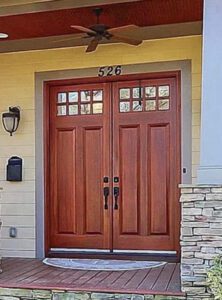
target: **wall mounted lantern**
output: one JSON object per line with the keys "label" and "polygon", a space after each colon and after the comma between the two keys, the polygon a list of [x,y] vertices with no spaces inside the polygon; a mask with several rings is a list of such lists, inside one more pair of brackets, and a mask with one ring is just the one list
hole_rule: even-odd
{"label": "wall mounted lantern", "polygon": [[12,136],[12,135],[18,128],[20,120],[20,109],[17,107],[9,107],[9,111],[2,114],[2,122],[5,130],[10,133],[10,136]]}

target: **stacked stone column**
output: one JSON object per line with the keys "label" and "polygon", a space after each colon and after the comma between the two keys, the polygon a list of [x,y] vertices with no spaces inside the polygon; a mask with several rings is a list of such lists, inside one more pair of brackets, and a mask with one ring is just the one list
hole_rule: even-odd
{"label": "stacked stone column", "polygon": [[212,299],[212,296],[206,282],[206,275],[207,271],[212,264],[214,257],[222,253],[222,186],[216,186],[212,185],[204,186],[186,186],[182,185],[181,188],[181,198],[180,198],[182,210],[181,223],[181,275],[182,291],[187,293],[187,299]]}

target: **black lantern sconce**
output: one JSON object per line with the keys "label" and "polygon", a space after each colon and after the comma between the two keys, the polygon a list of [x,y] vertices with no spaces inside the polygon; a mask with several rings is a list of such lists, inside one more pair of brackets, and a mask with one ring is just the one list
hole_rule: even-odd
{"label": "black lantern sconce", "polygon": [[9,107],[9,111],[2,114],[2,122],[5,130],[10,133],[10,136],[12,136],[12,135],[18,128],[20,120],[20,109],[17,107]]}

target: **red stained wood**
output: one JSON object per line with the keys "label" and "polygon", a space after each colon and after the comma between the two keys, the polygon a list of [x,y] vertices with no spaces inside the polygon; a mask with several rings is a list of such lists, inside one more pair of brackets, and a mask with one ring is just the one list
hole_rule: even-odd
{"label": "red stained wood", "polygon": [[86,202],[85,206],[86,214],[85,218],[86,226],[85,224],[86,233],[91,234],[95,233],[99,234],[103,234],[103,212],[104,210],[102,190],[103,166],[103,162],[101,158],[103,157],[103,147],[102,143],[103,139],[102,137],[103,133],[101,128],[96,129],[92,128],[93,129],[86,129],[84,135],[85,174],[84,175],[86,184],[85,189],[85,196]]}
{"label": "red stained wood", "polygon": [[146,289],[152,290],[160,275],[163,269],[163,267],[158,267],[160,268],[151,269],[149,273],[146,275],[144,279],[140,284],[137,289],[138,290],[143,289],[141,290],[148,288]]}
{"label": "red stained wood", "polygon": [[66,271],[64,275],[63,273],[63,277],[61,281],[60,280],[60,284],[68,285],[71,284],[86,274],[88,273],[85,271],[77,270],[79,271],[74,272],[72,271],[71,270],[69,274],[66,273]]}
{"label": "red stained wood", "polygon": [[[66,82],[70,85],[58,85],[50,88],[50,101],[46,101],[46,110],[51,117],[50,126],[46,124],[46,144],[50,150],[46,155],[46,165],[50,172],[50,181],[46,188],[47,234],[47,252],[49,247],[93,248],[145,250],[179,250],[179,213],[178,190],[177,186],[180,181],[180,120],[179,73],[166,74],[138,75],[142,87],[149,86],[170,85],[170,110],[162,111],[123,113],[119,113],[119,88],[138,87],[138,81],[125,81],[116,83],[78,84]],[[104,99],[104,109],[102,115],[56,116],[56,101],[58,92],[67,92],[88,89],[103,89]],[[120,182],[113,185],[120,187],[119,206],[118,210],[113,210],[113,200],[110,194],[108,201],[108,210],[104,210],[103,186],[109,186],[112,192],[112,179],[115,175],[120,177]],[[103,176],[109,176],[109,184],[103,184]],[[112,244],[112,224],[114,232]],[[152,76],[157,79],[144,79]],[[111,102],[111,90],[114,97]]]}
{"label": "red stained wood", "polygon": [[[115,185],[120,187],[119,205],[119,209],[113,211],[114,232],[113,249],[150,250],[171,250],[178,251],[179,245],[179,232],[178,228],[180,207],[178,197],[178,185],[180,181],[180,100],[178,88],[179,82],[177,77],[172,78],[168,78],[123,82],[114,83],[114,133],[113,148],[114,158],[113,160],[114,176],[120,176],[120,183]],[[138,87],[139,83],[143,87],[170,86],[170,108],[164,111],[158,110],[138,112],[135,111],[131,113],[127,112],[123,113],[119,112],[119,89]],[[131,108],[133,100],[131,96],[130,102]],[[155,96],[155,101],[159,101]],[[143,98],[144,104],[145,106],[145,98]]]}
{"label": "red stained wood", "polygon": [[25,263],[23,259],[16,258],[10,259],[5,258],[2,263],[3,273],[0,274],[0,287],[47,289],[54,289],[96,292],[130,293],[143,294],[155,294],[178,295],[182,295],[180,288],[180,275],[179,264],[167,264],[163,267],[153,269],[119,272],[86,271],[76,270],[67,270],[59,268],[55,268],[44,265],[41,261],[33,259],[28,259]]}
{"label": "red stained wood", "polygon": [[[101,22],[106,24],[111,27],[115,27],[133,24],[143,27],[144,26],[168,24],[198,21],[202,20],[203,10],[203,0],[148,0],[150,1],[145,0],[138,2],[104,5],[104,13],[101,17]],[[70,28],[70,25],[76,24],[74,25],[90,26],[95,23],[96,19],[92,12],[92,7],[82,7],[84,8],[68,9],[45,12],[32,13],[20,15],[6,16],[0,17],[0,27],[2,32],[8,32],[10,40],[19,39],[25,39],[39,37],[45,37],[57,35],[71,34],[77,32]]]}
{"label": "red stained wood", "polygon": [[163,269],[159,276],[158,281],[155,283],[154,288],[155,289],[165,291],[167,288],[173,274],[174,270],[176,266],[176,264],[166,264]]}
{"label": "red stained wood", "polygon": [[[48,246],[59,248],[95,248],[106,249],[111,247],[110,242],[111,216],[112,208],[110,202],[107,210],[104,209],[103,186],[103,176],[108,176],[110,179],[110,111],[109,107],[110,103],[110,88],[108,84],[80,85],[53,87],[50,91],[50,101],[48,101],[50,121],[49,132],[49,146],[50,152],[48,155],[50,163],[48,164],[50,181],[47,187],[49,191],[47,205],[48,211],[48,217],[46,220],[48,227]],[[57,100],[59,92],[64,92],[81,91],[89,89],[94,90],[102,89],[104,97],[103,102],[103,114],[70,116],[57,116]],[[68,103],[66,103],[67,110],[68,112]],[[80,113],[80,102],[78,105]],[[93,103],[92,97],[90,103]]]}
{"label": "red stained wood", "polygon": [[75,165],[76,157],[76,144],[75,146],[76,139],[76,135],[75,130],[71,129],[65,130],[57,130],[57,143],[58,147],[57,152],[57,164],[58,176],[57,180],[58,188],[58,220],[59,218],[58,227],[58,233],[65,233],[76,234],[76,214],[75,210],[76,204],[76,195],[75,191],[76,181],[75,175],[76,176],[75,168],[72,167]]}
{"label": "red stained wood", "polygon": [[178,277],[179,272],[180,274],[180,265],[178,264],[176,264],[174,271],[174,273],[173,273],[170,281],[168,285],[167,290],[172,291],[176,291],[178,287],[181,283],[180,276]]}
{"label": "red stained wood", "polygon": [[[170,183],[169,172],[170,157],[170,147],[169,124],[160,125],[149,126],[149,139],[148,144],[150,148],[150,157],[149,159],[150,163],[148,167],[150,175],[150,189],[150,209],[151,213],[150,220],[151,225],[150,232],[152,234],[168,234],[168,228],[169,224],[168,215],[168,196],[168,188]],[[159,213],[152,213],[157,212]],[[173,99],[170,100],[173,101]]]}
{"label": "red stained wood", "polygon": [[110,286],[115,286],[115,288],[119,289],[126,285],[133,277],[136,273],[138,271],[134,270],[132,271],[126,271],[122,272],[121,276],[117,278],[114,282],[107,286],[110,288],[112,287]]}
{"label": "red stained wood", "polygon": [[139,147],[139,127],[120,127],[120,163],[120,168],[121,192],[121,210],[121,234],[138,234],[139,229],[138,226],[138,222],[140,218],[140,215],[138,203],[138,197],[139,189],[138,191],[139,183],[139,176],[138,172],[139,168],[139,155],[138,151]]}

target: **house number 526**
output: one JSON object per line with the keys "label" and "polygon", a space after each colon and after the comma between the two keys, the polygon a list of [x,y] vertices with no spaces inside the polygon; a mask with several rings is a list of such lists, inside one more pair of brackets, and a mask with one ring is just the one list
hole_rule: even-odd
{"label": "house number 526", "polygon": [[122,71],[122,66],[118,65],[119,66],[114,66],[100,67],[98,71],[98,75],[99,77],[112,76],[116,76],[121,75]]}

